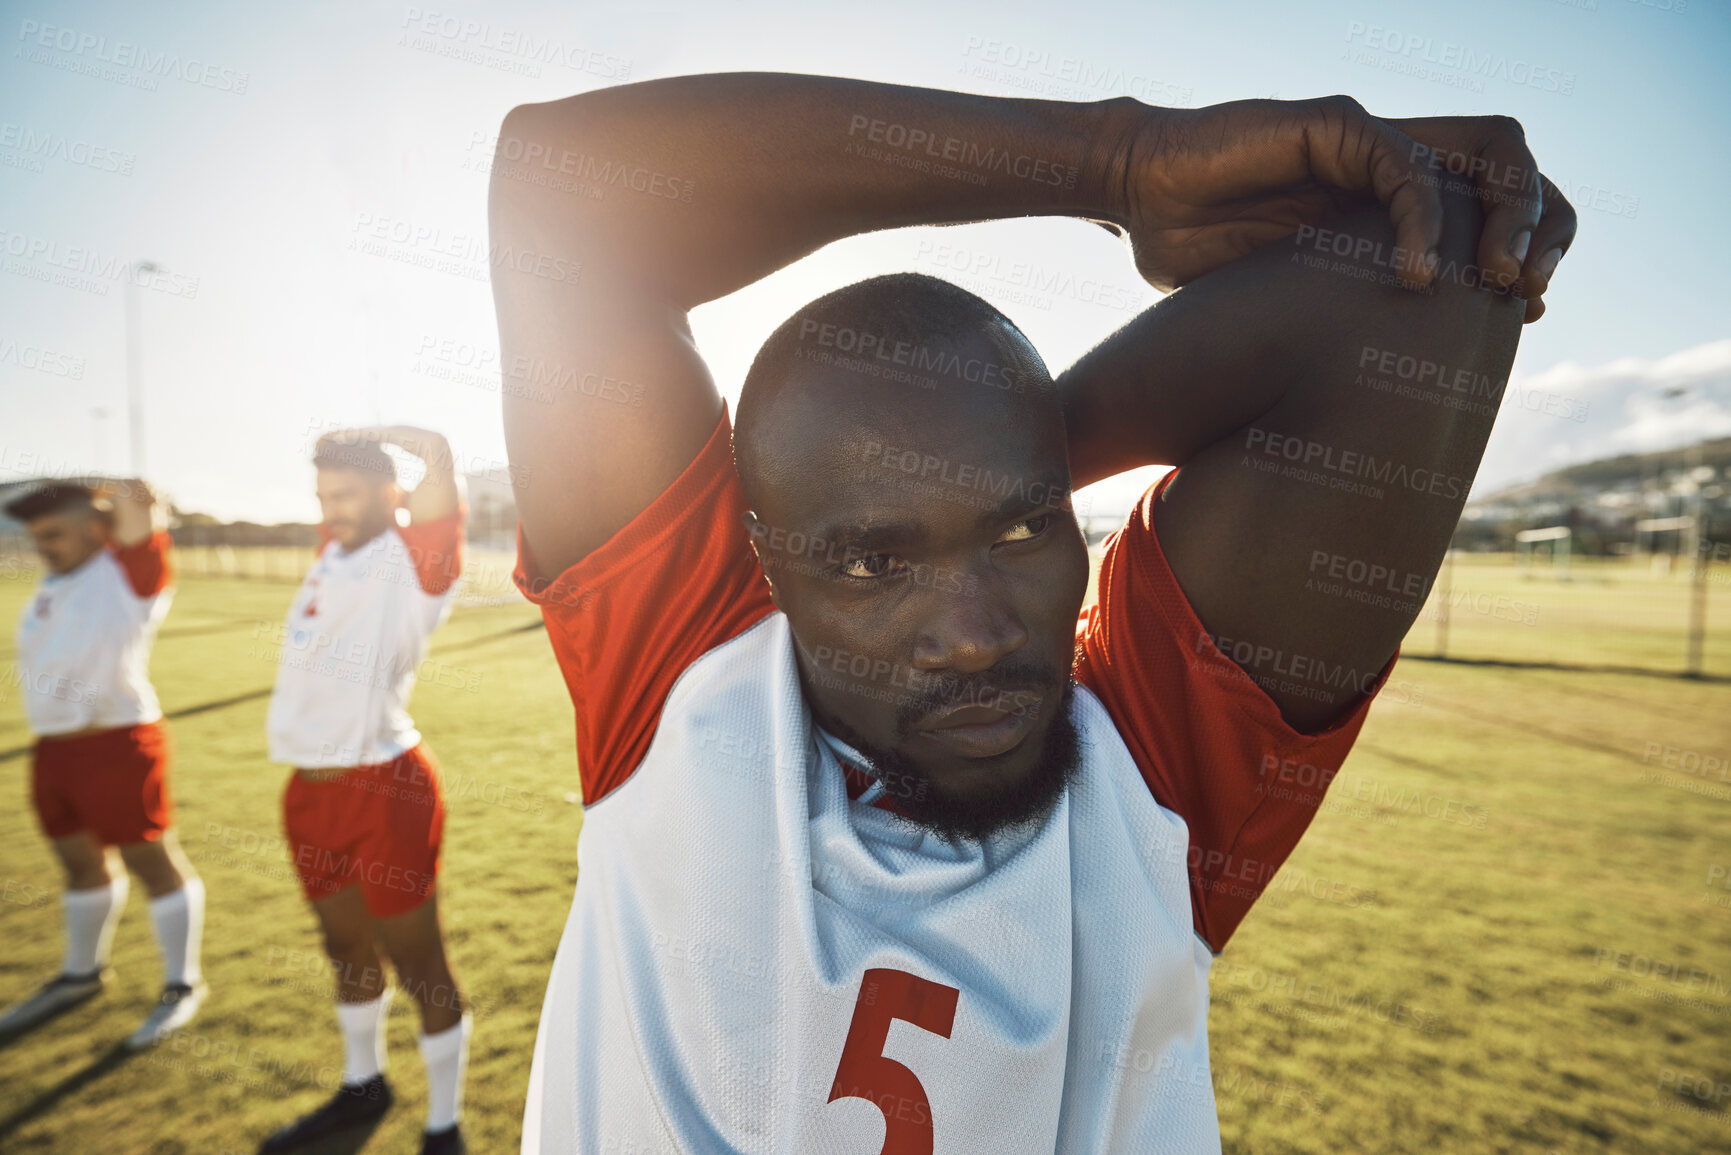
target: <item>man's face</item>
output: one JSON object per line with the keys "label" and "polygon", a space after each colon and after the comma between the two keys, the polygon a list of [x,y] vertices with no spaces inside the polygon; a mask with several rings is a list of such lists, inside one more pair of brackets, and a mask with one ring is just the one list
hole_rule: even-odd
{"label": "man's face", "polygon": [[345,551],[351,551],[375,537],[393,523],[398,490],[394,483],[377,475],[350,469],[323,468],[317,471],[316,491],[325,528]]}
{"label": "man's face", "polygon": [[39,554],[50,571],[56,574],[65,574],[79,567],[105,545],[107,539],[106,528],[94,509],[75,508],[47,514],[30,520],[27,529]]}
{"label": "man's face", "polygon": [[[1075,738],[1066,713],[1076,622],[1089,575],[1086,545],[1071,509],[1064,425],[1054,398],[1018,373],[1024,389],[939,377],[936,390],[866,378],[826,366],[810,386],[782,395],[760,460],[757,510],[746,526],[794,633],[804,691],[819,723],[870,756],[895,806],[945,834],[977,837],[1049,810],[1075,760]],[[1002,364],[1004,358],[982,339],[946,341],[959,357]]]}

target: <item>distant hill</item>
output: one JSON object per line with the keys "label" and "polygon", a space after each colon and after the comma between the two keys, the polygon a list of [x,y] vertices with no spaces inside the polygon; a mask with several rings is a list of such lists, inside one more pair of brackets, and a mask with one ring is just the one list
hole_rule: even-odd
{"label": "distant hill", "polygon": [[1693,458],[1689,447],[1637,454],[1623,454],[1554,470],[1533,481],[1510,486],[1471,502],[1470,506],[1502,505],[1609,491],[1632,484],[1643,484],[1663,476],[1681,476],[1689,466],[1697,463],[1712,468],[1722,485],[1731,474],[1731,436],[1698,443],[1700,458]]}
{"label": "distant hill", "polygon": [[[1637,521],[1683,516],[1700,508],[1705,538],[1716,541],[1731,539],[1731,436],[1655,452],[1623,454],[1556,469],[1532,481],[1510,486],[1468,503],[1456,536],[1457,546],[1481,549],[1506,549],[1514,547],[1514,534],[1522,529],[1565,524],[1576,530],[1574,548],[1581,552],[1625,552],[1635,539]],[[1666,552],[1685,547],[1686,533],[1672,530],[1644,536],[1642,547]]]}

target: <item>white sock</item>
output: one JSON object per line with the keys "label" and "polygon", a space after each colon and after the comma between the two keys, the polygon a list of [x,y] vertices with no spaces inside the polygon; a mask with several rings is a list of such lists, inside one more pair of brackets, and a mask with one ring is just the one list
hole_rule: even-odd
{"label": "white sock", "polygon": [[429,1107],[427,1132],[444,1131],[459,1122],[461,1115],[463,1085],[473,1017],[466,1011],[457,1025],[435,1034],[420,1036],[419,1047],[427,1072]]}
{"label": "white sock", "polygon": [[153,926],[164,964],[165,985],[183,984],[194,985],[201,980],[200,953],[204,907],[204,888],[201,878],[186,878],[181,889],[151,900],[150,909]]}
{"label": "white sock", "polygon": [[385,1032],[384,1027],[388,1010],[389,991],[368,1002],[338,1002],[337,1015],[345,1040],[345,1064],[343,1081],[345,1085],[359,1084],[383,1073],[386,1062]]}
{"label": "white sock", "polygon": [[85,975],[106,965],[115,929],[129,893],[128,875],[121,873],[114,876],[108,885],[86,890],[70,890],[62,894],[66,933],[66,950],[62,969],[65,974]]}

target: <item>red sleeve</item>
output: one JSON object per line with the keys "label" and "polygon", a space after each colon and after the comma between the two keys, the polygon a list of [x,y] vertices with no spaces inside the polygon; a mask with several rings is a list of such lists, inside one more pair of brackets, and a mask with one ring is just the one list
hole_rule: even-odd
{"label": "red sleeve", "polygon": [[612,538],[548,583],[528,576],[536,571],[520,525],[515,583],[531,602],[540,606],[553,649],[575,708],[578,763],[585,804],[592,804],[626,780],[646,754],[672,683],[702,654],[745,631],[774,609],[741,517],[748,506],[732,462],[731,429],[726,404],[705,446],[672,484]]}
{"label": "red sleeve", "polygon": [[1276,705],[1251,676],[1220,650],[1182,593],[1153,529],[1153,508],[1175,471],[1148,489],[1123,528],[1108,540],[1099,577],[1097,602],[1078,621],[1076,678],[1101,698],[1156,800],[1185,819],[1189,829],[1189,870],[1195,931],[1218,954],[1303,835],[1364,723],[1371,700],[1388,679],[1395,657],[1366,686],[1366,697],[1349,716],[1315,735],[1298,732],[1285,722]]}
{"label": "red sleeve", "polygon": [[455,583],[462,570],[464,539],[464,526],[468,505],[460,503],[456,510],[444,516],[398,529],[416,569],[419,584],[425,593],[434,596],[442,595]]}
{"label": "red sleeve", "polygon": [[166,531],[156,531],[148,538],[129,546],[110,545],[110,549],[123,569],[134,592],[140,598],[154,597],[173,582],[172,540]]}

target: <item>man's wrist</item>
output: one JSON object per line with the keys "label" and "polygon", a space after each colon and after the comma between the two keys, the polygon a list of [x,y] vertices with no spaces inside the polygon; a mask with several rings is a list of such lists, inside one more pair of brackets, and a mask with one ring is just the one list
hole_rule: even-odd
{"label": "man's wrist", "polygon": [[1138,137],[1148,131],[1163,110],[1127,95],[1093,103],[1094,122],[1086,148],[1082,186],[1084,210],[1081,214],[1091,219],[1107,221],[1126,231],[1131,223],[1130,207],[1132,191],[1129,187],[1133,147]]}

